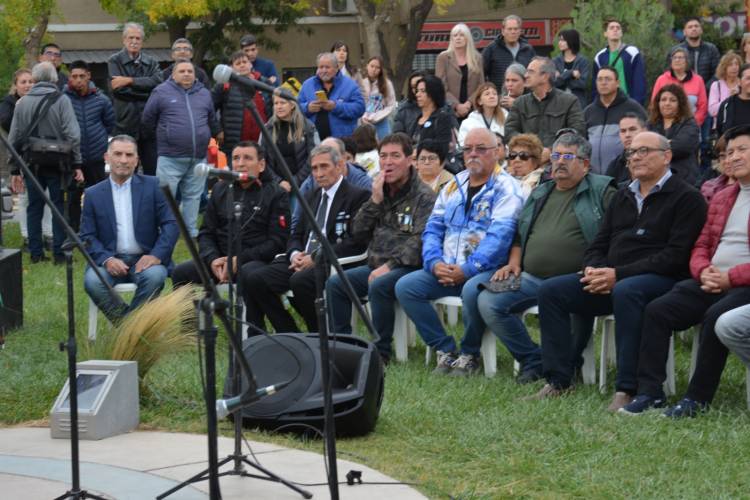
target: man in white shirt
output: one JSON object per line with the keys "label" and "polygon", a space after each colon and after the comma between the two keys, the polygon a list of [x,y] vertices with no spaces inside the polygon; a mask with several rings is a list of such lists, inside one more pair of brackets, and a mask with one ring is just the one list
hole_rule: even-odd
{"label": "man in white shirt", "polygon": [[88,244],[89,253],[111,285],[123,283],[136,283],[137,289],[130,305],[125,308],[113,303],[107,289],[92,269],[87,269],[84,279],[84,288],[91,298],[111,321],[116,321],[161,291],[172,265],[171,256],[178,237],[177,224],[155,177],[134,174],[138,162],[137,143],[131,136],[120,135],[113,138],[104,157],[110,168],[110,177],[86,190],[82,214],[80,238]]}

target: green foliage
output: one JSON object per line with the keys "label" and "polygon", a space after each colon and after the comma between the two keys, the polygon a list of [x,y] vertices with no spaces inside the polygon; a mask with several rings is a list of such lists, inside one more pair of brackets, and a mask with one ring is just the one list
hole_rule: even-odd
{"label": "green foliage", "polygon": [[672,37],[673,15],[666,10],[659,0],[632,0],[625,2],[613,2],[609,0],[579,0],[576,6],[571,13],[573,27],[581,33],[581,53],[591,60],[598,51],[606,45],[603,24],[606,19],[612,17],[621,21],[624,31],[624,42],[637,47],[644,56],[648,83],[652,84],[665,68],[665,57],[675,42]]}

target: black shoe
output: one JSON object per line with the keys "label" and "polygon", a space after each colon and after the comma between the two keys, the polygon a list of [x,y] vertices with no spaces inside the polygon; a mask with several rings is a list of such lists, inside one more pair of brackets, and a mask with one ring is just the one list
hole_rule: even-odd
{"label": "black shoe", "polygon": [[643,394],[639,394],[631,402],[618,410],[618,413],[629,415],[640,415],[649,410],[654,409],[663,408],[666,403],[666,399],[663,397],[655,397]]}
{"label": "black shoe", "polygon": [[532,383],[539,380],[543,378],[542,367],[538,366],[533,368],[527,369],[523,369],[520,373],[516,378],[516,382],[522,385]]}
{"label": "black shoe", "polygon": [[688,417],[693,418],[704,412],[708,409],[708,405],[706,402],[698,401],[688,398],[684,398],[678,402],[678,404],[666,410],[663,414],[663,416],[675,419],[679,419]]}
{"label": "black shoe", "polygon": [[38,263],[41,262],[49,261],[49,259],[46,255],[42,254],[40,255],[34,256],[32,255],[30,259],[32,264]]}
{"label": "black shoe", "polygon": [[56,254],[53,257],[53,261],[54,265],[63,265],[66,263],[66,259],[64,255]]}

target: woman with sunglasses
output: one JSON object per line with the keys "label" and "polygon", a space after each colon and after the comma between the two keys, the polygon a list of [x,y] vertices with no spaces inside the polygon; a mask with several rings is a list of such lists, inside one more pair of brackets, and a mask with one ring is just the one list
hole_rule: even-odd
{"label": "woman with sunglasses", "polygon": [[669,140],[672,153],[671,171],[689,184],[694,185],[698,179],[698,151],[700,147],[700,131],[693,114],[683,87],[677,84],[667,84],[656,93],[650,107],[649,129],[664,136]]}
{"label": "woman with sunglasses", "polygon": [[485,82],[478,87],[472,99],[472,103],[475,110],[462,122],[458,135],[458,143],[462,146],[467,133],[474,128],[486,128],[495,133],[500,135],[504,135],[504,127],[505,119],[508,113],[499,103],[499,97],[497,89],[493,82]]}
{"label": "woman with sunglasses", "polygon": [[541,158],[543,149],[543,145],[540,139],[534,134],[520,134],[513,137],[510,141],[508,146],[507,163],[507,169],[508,173],[518,180],[521,184],[523,194],[526,198],[531,192],[541,181],[544,169],[541,163]]}

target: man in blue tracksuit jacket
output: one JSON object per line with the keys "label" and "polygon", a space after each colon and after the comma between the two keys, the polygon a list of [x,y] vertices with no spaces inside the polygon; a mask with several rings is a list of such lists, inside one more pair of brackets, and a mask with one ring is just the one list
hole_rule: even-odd
{"label": "man in blue tracksuit jacket", "polygon": [[[339,72],[335,55],[331,53],[323,53],[318,55],[316,76],[311,77],[304,82],[298,96],[300,108],[315,125],[321,140],[330,136],[337,137],[344,137],[352,134],[360,117],[364,114],[365,108],[364,100],[358,85],[355,81]],[[321,99],[315,94],[322,91],[325,95],[326,99]]]}
{"label": "man in blue tracksuit jacket", "polygon": [[[423,269],[415,271],[401,278],[396,285],[397,299],[427,345],[437,351],[438,356],[436,372],[462,376],[474,373],[479,369],[478,356],[485,326],[476,307],[479,283],[488,282],[495,268],[507,261],[517,222],[524,200],[520,185],[498,165],[498,140],[494,134],[482,127],[470,131],[464,142],[464,158],[466,169],[458,174],[441,191],[426,225],[422,238]],[[430,301],[444,296],[462,296],[464,332],[459,356],[456,352],[456,344],[453,338],[447,335]]]}
{"label": "man in blue tracksuit jacket", "polygon": [[209,140],[218,130],[211,93],[196,79],[194,66],[191,61],[184,59],[175,62],[171,78],[154,89],[146,104],[143,115],[143,125],[149,130],[156,129],[158,157],[157,164],[157,175],[161,181],[168,184],[173,195],[180,189],[182,208],[182,213],[191,236],[198,237],[197,220],[201,195],[205,186],[205,177],[195,176],[194,168],[197,164],[205,161]]}

